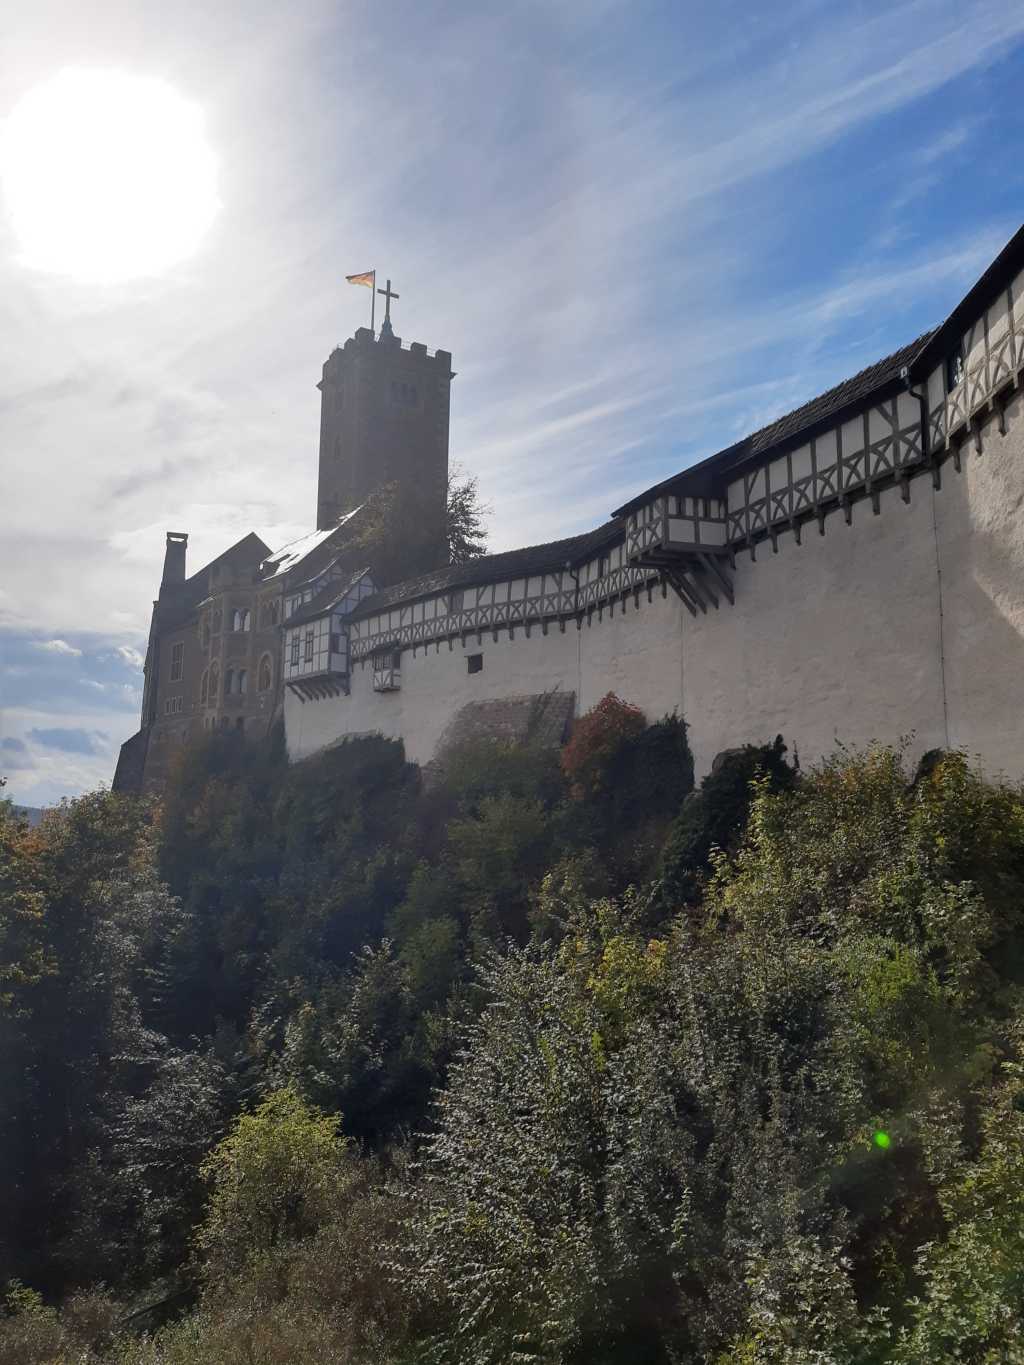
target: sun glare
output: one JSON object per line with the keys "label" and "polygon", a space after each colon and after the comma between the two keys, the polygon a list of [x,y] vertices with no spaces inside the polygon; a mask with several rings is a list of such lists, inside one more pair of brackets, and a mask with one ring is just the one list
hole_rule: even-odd
{"label": "sun glare", "polygon": [[215,160],[205,138],[201,111],[162,81],[109,71],[68,69],[25,94],[0,129],[0,184],[24,265],[94,283],[110,283],[157,275],[195,250],[218,211]]}

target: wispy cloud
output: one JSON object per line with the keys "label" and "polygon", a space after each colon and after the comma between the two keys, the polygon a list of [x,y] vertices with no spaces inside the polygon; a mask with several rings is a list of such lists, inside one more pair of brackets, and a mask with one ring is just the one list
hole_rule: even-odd
{"label": "wispy cloud", "polygon": [[101,732],[77,728],[56,727],[47,729],[34,728],[29,731],[29,738],[44,747],[57,749],[69,753],[93,755],[102,752],[106,745],[107,736]]}
{"label": "wispy cloud", "polygon": [[140,651],[130,646],[122,645],[117,648],[116,653],[127,665],[136,670],[141,670],[144,663],[144,657]]}
{"label": "wispy cloud", "polygon": [[[1001,0],[921,0],[701,6],[646,0],[485,5],[313,0],[228,6],[180,0],[171,25],[157,0],[37,0],[6,24],[0,119],[21,92],[62,65],[95,63],[159,75],[202,106],[222,170],[223,212],[201,251],[159,280],[100,291],[24,272],[0,223],[0,444],[6,457],[0,531],[6,552],[0,623],[17,642],[5,691],[5,723],[29,729],[130,730],[138,668],[167,529],[189,530],[192,569],[252,528],[276,544],[307,530],[315,507],[319,367],[334,344],[364,322],[365,291],[345,290],[343,274],[375,265],[397,281],[399,332],[455,353],[452,449],[494,507],[493,547],[537,541],[591,526],[633,491],[794,405],[936,323],[1017,222],[1024,181],[1004,155],[1024,131],[1024,114],[1006,94],[1023,76],[1024,11]],[[95,779],[101,755],[62,755],[26,738],[40,790]],[[22,683],[36,687],[47,710],[37,718]],[[52,688],[32,673],[33,661],[52,670]]]}
{"label": "wispy cloud", "polygon": [[37,648],[52,654],[70,657],[81,657],[82,651],[59,638],[56,638],[35,643]]}

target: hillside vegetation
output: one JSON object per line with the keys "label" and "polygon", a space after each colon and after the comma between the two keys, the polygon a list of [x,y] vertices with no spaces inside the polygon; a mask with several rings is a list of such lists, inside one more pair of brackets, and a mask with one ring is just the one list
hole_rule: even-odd
{"label": "hillside vegetation", "polygon": [[580,721],[562,753],[480,742],[459,751],[426,783],[395,742],[355,739],[289,769],[277,740],[259,748],[212,736],[185,753],[159,806],[97,792],[51,812],[33,829],[0,802],[0,1365],[285,1365],[527,1365],[1024,1362],[1024,795],[983,781],[961,754],[933,754],[912,774],[897,750],[845,753],[799,773],[781,743],[732,751],[696,789],[682,721],[652,724],[611,696]]}

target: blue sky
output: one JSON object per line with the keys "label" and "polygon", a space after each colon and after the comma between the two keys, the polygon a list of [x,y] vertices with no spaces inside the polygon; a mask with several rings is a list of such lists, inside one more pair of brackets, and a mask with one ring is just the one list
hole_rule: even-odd
{"label": "blue sky", "polygon": [[454,352],[452,451],[493,504],[492,549],[548,539],[594,525],[628,495],[766,422],[937,323],[1024,218],[1023,108],[1024,8],[1007,0],[754,4],[580,0],[501,4],[247,0],[247,4],[40,0],[5,19],[0,120],[30,87],[70,65],[160,76],[202,107],[219,167],[220,215],[197,253],[159,278],[128,285],[88,286],[23,268],[0,213],[0,544],[0,768],[16,801],[39,805],[110,779],[118,743],[136,727],[145,634],[167,529],[190,531],[190,570],[250,528],[279,544],[313,523],[320,367],[331,347],[366,321],[367,292],[344,286],[344,274],[375,267],[399,289],[396,332]]}

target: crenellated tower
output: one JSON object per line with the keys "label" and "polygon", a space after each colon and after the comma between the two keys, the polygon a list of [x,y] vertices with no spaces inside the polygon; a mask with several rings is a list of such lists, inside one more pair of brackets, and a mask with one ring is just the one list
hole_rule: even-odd
{"label": "crenellated tower", "polygon": [[446,563],[445,516],[448,477],[451,353],[441,350],[431,354],[421,342],[405,347],[386,321],[378,338],[365,327],[328,356],[318,388],[322,394],[317,515],[317,529],[326,529],[384,485],[393,484],[403,504],[403,521],[416,526],[423,545],[421,572]]}

